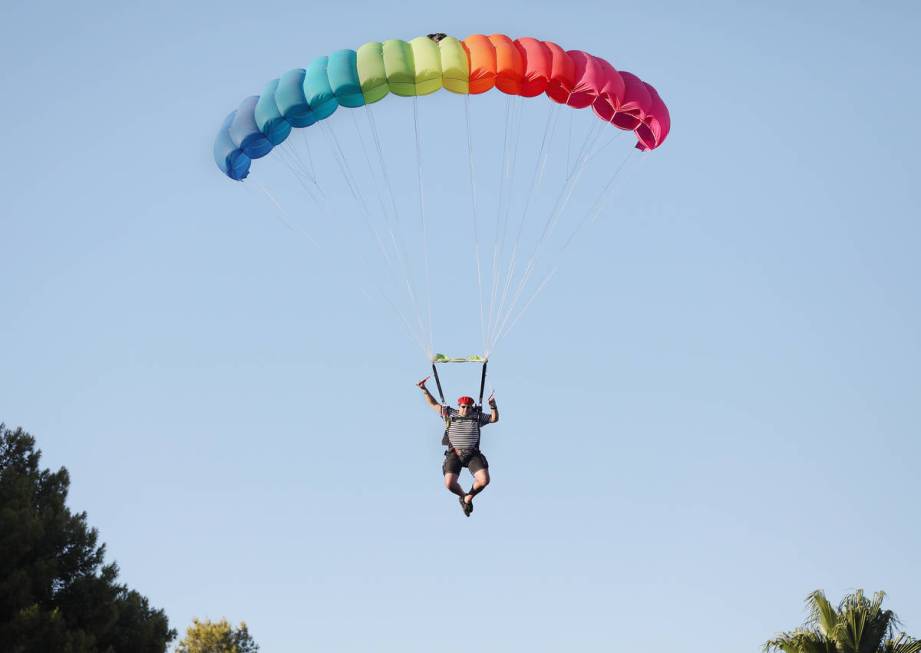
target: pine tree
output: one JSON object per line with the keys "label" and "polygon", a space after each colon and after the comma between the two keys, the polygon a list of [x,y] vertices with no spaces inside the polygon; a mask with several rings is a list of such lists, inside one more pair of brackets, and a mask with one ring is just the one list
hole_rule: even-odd
{"label": "pine tree", "polygon": [[73,514],[66,505],[69,482],[68,471],[63,467],[56,472],[39,468],[41,452],[35,449],[35,439],[20,428],[9,430],[0,422],[0,638],[4,653],[23,653],[35,651],[58,651],[62,653],[163,653],[176,635],[163,611],[151,608],[147,598],[117,582],[118,568],[115,563],[104,563],[105,544],[98,544],[98,532],[87,525],[86,513]]}

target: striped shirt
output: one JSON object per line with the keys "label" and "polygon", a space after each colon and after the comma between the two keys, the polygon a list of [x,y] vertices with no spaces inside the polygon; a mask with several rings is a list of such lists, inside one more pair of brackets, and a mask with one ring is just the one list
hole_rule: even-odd
{"label": "striped shirt", "polygon": [[480,428],[491,422],[491,413],[481,413],[478,421],[475,411],[470,410],[467,417],[461,417],[458,410],[449,406],[444,406],[442,410],[442,416],[450,419],[450,424],[447,431],[447,436],[451,447],[460,450],[470,450],[479,448]]}

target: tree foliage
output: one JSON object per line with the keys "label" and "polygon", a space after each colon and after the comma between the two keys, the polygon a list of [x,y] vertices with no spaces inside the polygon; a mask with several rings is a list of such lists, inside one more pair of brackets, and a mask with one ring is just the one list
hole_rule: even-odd
{"label": "tree foliage", "polygon": [[833,606],[821,590],[816,590],[807,597],[806,601],[809,611],[809,616],[805,624],[793,631],[783,633],[765,643],[764,652],[777,651],[784,653],[921,653],[921,641],[896,630],[899,624],[896,615],[890,610],[882,610],[882,604],[885,594],[878,592],[868,599],[861,590],[845,596],[837,607]]}
{"label": "tree foliage", "polygon": [[249,634],[246,624],[241,622],[238,628],[234,628],[225,618],[218,622],[202,621],[195,619],[192,626],[187,629],[186,636],[179,644],[176,653],[256,653],[260,648]]}
{"label": "tree foliage", "polygon": [[115,563],[104,564],[105,544],[98,544],[98,532],[87,525],[86,513],[73,514],[66,505],[70,477],[64,467],[55,472],[39,468],[41,452],[35,449],[35,439],[20,428],[9,430],[0,422],[0,640],[4,653],[22,653],[34,651],[55,651],[61,653],[162,653],[175,636],[163,611],[151,608],[146,597],[117,583],[118,568]]}

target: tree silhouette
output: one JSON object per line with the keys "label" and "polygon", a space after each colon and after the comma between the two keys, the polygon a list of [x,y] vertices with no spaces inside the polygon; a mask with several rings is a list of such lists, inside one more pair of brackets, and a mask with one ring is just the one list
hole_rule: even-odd
{"label": "tree silhouette", "polygon": [[72,514],[66,505],[69,482],[68,471],[63,467],[56,472],[39,468],[41,452],[35,449],[35,439],[20,428],[9,430],[0,422],[0,639],[4,653],[25,653],[35,651],[58,651],[64,653],[163,653],[176,635],[163,611],[151,608],[146,597],[117,583],[118,568],[115,563],[104,564],[105,544],[97,545],[98,532],[87,525],[86,513]]}

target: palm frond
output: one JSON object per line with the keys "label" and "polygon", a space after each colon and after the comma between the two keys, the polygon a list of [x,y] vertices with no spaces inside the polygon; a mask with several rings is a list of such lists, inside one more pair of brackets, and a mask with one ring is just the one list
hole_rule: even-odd
{"label": "palm frond", "polygon": [[915,639],[902,632],[894,639],[889,639],[884,642],[880,649],[880,653],[921,653],[921,640]]}
{"label": "palm frond", "polygon": [[764,648],[765,653],[773,651],[780,651],[784,653],[836,653],[835,643],[824,636],[816,630],[801,628],[794,631],[782,633],[775,638],[765,643]]}
{"label": "palm frond", "polygon": [[843,610],[833,636],[843,653],[864,653],[867,643],[864,639],[864,633],[868,615],[866,611],[857,607],[851,606]]}
{"label": "palm frond", "polygon": [[838,624],[833,636],[843,653],[878,653],[884,640],[892,637],[894,616],[892,611],[880,609],[885,596],[884,592],[878,592],[869,600],[861,589],[857,591],[844,597],[838,607]]}
{"label": "palm frond", "polygon": [[763,653],[770,653],[773,651],[779,651],[783,653],[799,653],[794,647],[793,641],[794,633],[782,633],[775,638],[770,640],[769,640],[763,645]]}
{"label": "palm frond", "polygon": [[815,590],[807,597],[806,602],[810,612],[810,616],[807,622],[816,625],[820,632],[827,637],[831,637],[837,626],[839,619],[838,613],[828,600],[822,590]]}

